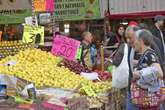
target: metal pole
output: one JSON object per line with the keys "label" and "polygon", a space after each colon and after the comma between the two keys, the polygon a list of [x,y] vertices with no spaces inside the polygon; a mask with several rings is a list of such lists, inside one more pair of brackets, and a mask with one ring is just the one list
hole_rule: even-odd
{"label": "metal pole", "polygon": [[100,52],[101,50],[101,71],[104,71],[104,49],[102,44],[101,48]]}
{"label": "metal pole", "polygon": [[35,25],[36,24],[35,13],[34,0],[32,0],[32,24]]}

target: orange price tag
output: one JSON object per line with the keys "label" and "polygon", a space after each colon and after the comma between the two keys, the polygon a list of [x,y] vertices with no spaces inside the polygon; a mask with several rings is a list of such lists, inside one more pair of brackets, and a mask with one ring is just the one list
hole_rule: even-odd
{"label": "orange price tag", "polygon": [[0,31],[0,42],[2,39],[2,31]]}
{"label": "orange price tag", "polygon": [[35,12],[41,11],[45,11],[46,9],[46,0],[34,0],[34,6]]}

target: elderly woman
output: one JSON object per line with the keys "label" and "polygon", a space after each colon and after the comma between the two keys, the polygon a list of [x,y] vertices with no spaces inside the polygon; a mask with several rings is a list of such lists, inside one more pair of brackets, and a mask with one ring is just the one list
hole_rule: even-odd
{"label": "elderly woman", "polygon": [[[135,43],[135,50],[142,54],[142,55],[139,60],[138,63],[135,68],[133,74],[133,78],[136,83],[135,84],[136,86],[141,88],[141,89],[145,90],[149,93],[153,93],[153,94],[160,91],[160,88],[164,86],[163,83],[162,79],[163,77],[163,73],[161,68],[159,59],[157,55],[153,49],[151,49],[151,44],[153,39],[152,35],[149,31],[145,30],[138,30],[136,33],[137,40],[136,38]],[[160,105],[157,105],[157,107],[152,109],[153,108],[145,108],[145,110],[158,110],[160,109]],[[142,108],[141,109],[138,105],[135,110],[141,110]],[[131,94],[134,94],[132,90],[131,89]],[[133,91],[136,92],[138,91]],[[136,104],[135,105],[136,107]]]}

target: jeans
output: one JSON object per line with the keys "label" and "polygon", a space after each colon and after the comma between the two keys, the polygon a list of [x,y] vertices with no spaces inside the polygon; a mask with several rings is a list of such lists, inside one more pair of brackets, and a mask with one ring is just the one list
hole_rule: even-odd
{"label": "jeans", "polygon": [[[129,92],[127,95],[127,101],[126,110],[140,110],[138,107],[133,104],[131,98],[131,94]],[[160,110],[164,110],[163,106],[161,104],[160,106]]]}
{"label": "jeans", "polygon": [[127,97],[127,101],[126,110],[139,110],[139,108],[137,107],[132,103],[131,96],[130,92],[128,92]]}

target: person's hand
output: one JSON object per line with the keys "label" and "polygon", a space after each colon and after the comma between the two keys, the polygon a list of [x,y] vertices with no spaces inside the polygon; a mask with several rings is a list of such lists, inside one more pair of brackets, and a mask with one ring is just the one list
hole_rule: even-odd
{"label": "person's hand", "polygon": [[133,79],[136,80],[140,78],[140,74],[139,71],[134,71],[133,74]]}
{"label": "person's hand", "polygon": [[136,65],[138,64],[138,60],[133,60],[133,64]]}
{"label": "person's hand", "polygon": [[119,43],[116,43],[114,46],[118,47],[119,45]]}

